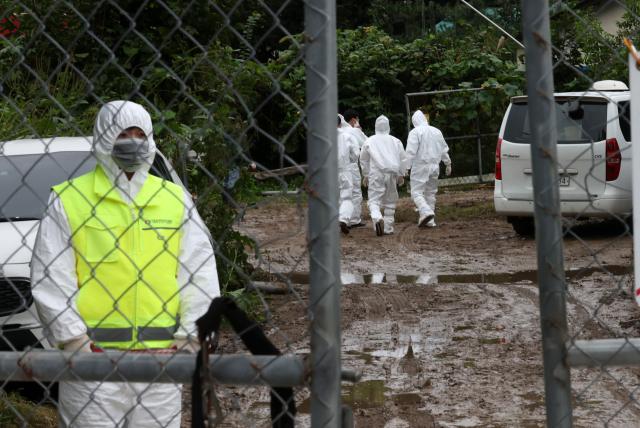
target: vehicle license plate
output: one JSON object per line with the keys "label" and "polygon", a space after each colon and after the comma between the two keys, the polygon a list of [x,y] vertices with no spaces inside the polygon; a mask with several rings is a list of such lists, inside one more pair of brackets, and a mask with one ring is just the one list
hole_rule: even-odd
{"label": "vehicle license plate", "polygon": [[569,186],[570,184],[570,177],[565,175],[566,176],[560,176],[559,179],[559,186]]}

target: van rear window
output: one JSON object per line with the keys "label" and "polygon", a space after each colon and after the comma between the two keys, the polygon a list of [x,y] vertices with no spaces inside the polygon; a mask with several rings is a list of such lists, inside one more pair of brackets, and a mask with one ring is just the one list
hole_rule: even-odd
{"label": "van rear window", "polygon": [[[607,114],[607,102],[601,102],[570,100],[556,101],[556,125],[559,144],[575,144],[602,141],[606,139]],[[528,113],[528,103],[517,103],[512,105],[505,129],[503,138],[509,142],[526,144],[530,144],[531,134]]]}

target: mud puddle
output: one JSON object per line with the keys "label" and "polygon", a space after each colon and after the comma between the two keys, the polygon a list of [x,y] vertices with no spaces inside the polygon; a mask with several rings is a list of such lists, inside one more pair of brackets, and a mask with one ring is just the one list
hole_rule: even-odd
{"label": "mud puddle", "polygon": [[[362,381],[352,385],[343,385],[341,398],[343,404],[348,405],[352,410],[357,411],[363,409],[383,408],[386,403],[393,403],[398,406],[420,404],[422,400],[421,396],[416,393],[401,393],[393,394],[392,390],[385,386],[385,381],[380,379]],[[310,413],[310,399],[307,398],[298,405],[298,412],[305,414]]]}
{"label": "mud puddle", "polygon": [[[376,273],[361,274],[350,272],[341,272],[341,281],[343,285],[364,284],[411,284],[424,285],[447,284],[492,284],[496,285],[528,282],[534,284],[537,280],[537,270],[525,270],[514,272],[464,274],[446,274],[428,273],[406,274]],[[606,273],[616,276],[625,275],[633,273],[633,267],[626,265],[604,265],[585,268],[565,270],[565,274],[568,281],[583,279],[597,273]],[[286,280],[296,284],[309,284],[309,272],[295,272],[278,274],[262,271],[255,275],[256,280],[277,282]]]}

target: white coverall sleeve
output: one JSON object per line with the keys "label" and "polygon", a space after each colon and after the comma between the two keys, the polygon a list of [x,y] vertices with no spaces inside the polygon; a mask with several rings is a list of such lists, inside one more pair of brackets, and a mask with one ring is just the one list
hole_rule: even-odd
{"label": "white coverall sleeve", "polygon": [[34,247],[31,263],[31,275],[32,293],[37,311],[44,328],[46,336],[53,345],[57,345],[71,341],[86,334],[87,328],[77,310],[75,297],[78,290],[75,255],[71,245],[70,225],[60,199],[55,192],[51,192],[48,203],[48,207],[41,221]]}
{"label": "white coverall sleeve", "polygon": [[368,177],[370,169],[370,163],[371,159],[370,152],[370,145],[368,140],[363,145],[360,154],[360,165],[362,169],[362,173],[364,177]]}
{"label": "white coverall sleeve", "polygon": [[418,134],[414,129],[408,135],[406,151],[406,162],[407,168],[412,168],[419,149],[419,141]]}
{"label": "white coverall sleeve", "polygon": [[350,138],[350,150],[349,159],[351,163],[357,163],[359,158],[361,149],[360,146],[355,138]]}
{"label": "white coverall sleeve", "polygon": [[441,132],[439,132],[439,136],[441,147],[443,148],[441,158],[441,160],[446,166],[451,165],[451,161],[448,151],[449,153],[449,148]]}
{"label": "white coverall sleeve", "polygon": [[207,311],[213,298],[220,296],[220,290],[215,257],[209,232],[194,205],[189,195],[185,190],[184,195],[185,210],[183,232],[179,257],[178,284],[180,291],[180,326],[174,335],[175,339],[183,339],[189,336],[197,336],[197,329],[194,322]]}
{"label": "white coverall sleeve", "polygon": [[408,169],[410,165],[409,164],[407,155],[401,141],[398,139],[396,139],[397,150],[398,152],[400,163],[400,174],[398,174],[402,176],[406,175],[407,169]]}

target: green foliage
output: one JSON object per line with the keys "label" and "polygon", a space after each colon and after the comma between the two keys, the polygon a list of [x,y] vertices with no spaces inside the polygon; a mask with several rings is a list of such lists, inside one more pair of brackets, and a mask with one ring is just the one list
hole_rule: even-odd
{"label": "green foliage", "polygon": [[[112,99],[131,99],[145,105],[153,116],[157,144],[189,182],[199,208],[218,247],[221,282],[226,291],[241,289],[249,266],[245,252],[254,244],[233,230],[237,210],[224,195],[223,182],[234,167],[243,171],[231,197],[244,203],[253,201],[262,189],[283,189],[284,182],[254,183],[243,167],[251,157],[270,167],[287,166],[289,157],[302,164],[306,159],[306,135],[303,110],[306,103],[302,24],[302,1],[283,4],[277,0],[245,0],[239,8],[236,0],[188,3],[175,0],[141,2],[132,0],[98,3],[88,0],[70,2],[40,0],[28,2],[29,8],[11,5],[21,22],[20,31],[0,40],[0,127],[4,139],[58,135],[89,135],[99,104]],[[477,171],[476,134],[496,134],[509,97],[525,92],[524,73],[517,68],[515,45],[458,1],[397,1],[367,0],[357,4],[337,1],[341,30],[337,32],[339,109],[356,108],[365,131],[372,134],[375,118],[382,113],[390,118],[393,133],[404,141],[408,132],[404,93],[450,89],[487,88],[481,92],[463,92],[412,99],[411,109],[422,108],[446,135],[471,135],[466,141],[450,142],[455,174],[464,175]],[[619,36],[606,35],[596,22],[593,11],[577,0],[554,3],[552,24],[557,91],[585,89],[592,79],[626,79],[626,55],[620,36],[638,34],[639,1],[627,2],[631,9],[621,22]],[[520,34],[520,1],[478,1],[473,4],[486,11],[513,35]],[[483,168],[491,171],[495,137],[483,137]],[[183,161],[187,148],[200,154],[200,162],[193,164]],[[435,24],[444,18],[454,24],[451,30],[435,32]],[[279,11],[277,22],[264,5]],[[290,188],[300,184],[289,182]]]}
{"label": "green foliage", "polygon": [[[260,62],[247,60],[247,51],[234,46],[231,31],[218,31],[225,21],[221,13],[212,13],[211,6],[203,2],[193,2],[188,9],[179,0],[164,2],[173,10],[182,13],[179,29],[178,17],[156,2],[122,1],[118,8],[106,3],[95,6],[95,2],[86,0],[73,3],[84,19],[67,5],[53,0],[41,0],[30,5],[30,10],[14,10],[21,18],[20,34],[0,41],[0,70],[3,98],[0,102],[0,128],[5,139],[39,136],[90,135],[99,104],[114,99],[130,99],[144,105],[152,114],[156,142],[189,182],[189,188],[197,197],[198,208],[210,230],[218,251],[218,269],[221,283],[226,291],[242,288],[245,281],[240,272],[251,271],[244,249],[253,244],[232,229],[237,214],[233,205],[224,201],[222,183],[232,169],[243,162],[256,133],[250,122],[252,113],[271,92],[273,82]],[[246,22],[239,24],[250,38],[262,19],[254,13],[245,13]],[[189,148],[201,154],[199,164],[185,164],[183,156]],[[230,10],[236,2],[216,2],[220,10]],[[240,187],[248,181],[246,176],[236,185]],[[42,36],[42,24],[46,30],[47,37]],[[135,17],[135,26],[128,17]]]}
{"label": "green foliage", "polygon": [[[372,0],[368,12],[370,18],[369,22],[360,25],[373,25],[403,41],[410,41],[438,31],[439,23],[446,22],[450,25],[445,25],[447,35],[453,37],[465,34],[469,26],[476,27],[479,23],[483,28],[486,24],[480,16],[470,8],[458,1],[450,0],[404,0],[400,1],[378,0]],[[511,34],[517,34],[520,30],[520,9],[521,5],[519,0],[473,0],[474,7],[491,18]]]}
{"label": "green foliage", "polygon": [[[511,96],[524,93],[524,73],[518,70],[514,51],[498,45],[500,34],[490,28],[476,29],[466,26],[466,36],[452,38],[446,35],[429,35],[406,43],[393,38],[377,27],[364,27],[353,30],[339,30],[337,36],[339,65],[338,69],[339,109],[356,108],[360,114],[360,121],[366,133],[372,134],[376,117],[383,113],[389,117],[393,134],[404,140],[407,134],[407,119],[404,94],[410,92],[481,87],[488,89],[480,93],[462,93],[428,97],[412,101],[412,111],[420,107],[429,113],[431,122],[448,135],[476,135],[478,125],[481,133],[497,133],[504,110]],[[282,84],[293,99],[302,102],[304,98],[304,70],[302,65],[287,70],[291,58],[296,56],[299,50],[297,44],[291,43],[269,67],[275,73],[287,72]],[[476,146],[467,141],[453,151],[457,174],[477,172]],[[492,169],[495,142],[485,145],[484,157],[487,172]],[[290,143],[293,147],[304,144],[304,135],[294,135]],[[286,121],[295,120],[296,110],[289,109],[284,116]]]}

